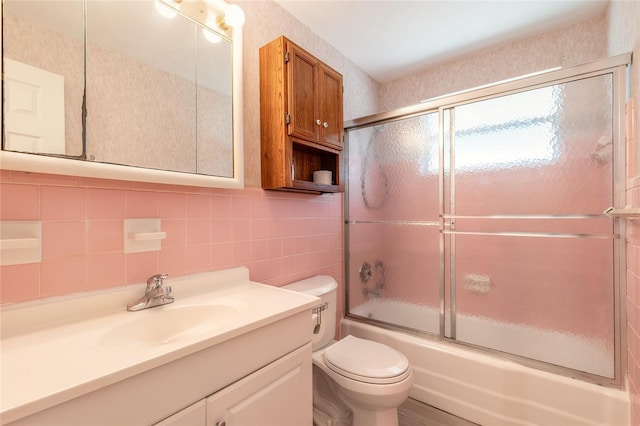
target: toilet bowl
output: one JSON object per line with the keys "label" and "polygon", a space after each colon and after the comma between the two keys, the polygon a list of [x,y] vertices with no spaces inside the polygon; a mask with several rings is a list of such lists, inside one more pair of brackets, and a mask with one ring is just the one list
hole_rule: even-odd
{"label": "toilet bowl", "polygon": [[[339,341],[332,340],[335,332],[336,316],[337,284],[331,276],[316,276],[282,287],[286,289],[306,293],[322,298],[319,308],[314,310],[310,326],[318,332],[313,335],[312,358],[314,367],[331,380],[337,391],[335,404],[344,404],[351,410],[353,417],[353,426],[398,426],[397,407],[406,400],[413,382],[413,375],[407,359],[403,354],[386,345],[352,336],[347,336]],[[320,404],[314,398],[314,413]]]}

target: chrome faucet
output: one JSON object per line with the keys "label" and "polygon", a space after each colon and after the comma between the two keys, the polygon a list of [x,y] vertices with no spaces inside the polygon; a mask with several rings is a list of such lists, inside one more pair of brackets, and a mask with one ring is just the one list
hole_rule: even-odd
{"label": "chrome faucet", "polygon": [[168,274],[158,274],[150,277],[147,281],[146,290],[144,296],[127,305],[127,311],[137,311],[171,303],[174,301],[174,297],[170,296],[172,290],[170,286],[164,286],[163,280],[167,278]]}

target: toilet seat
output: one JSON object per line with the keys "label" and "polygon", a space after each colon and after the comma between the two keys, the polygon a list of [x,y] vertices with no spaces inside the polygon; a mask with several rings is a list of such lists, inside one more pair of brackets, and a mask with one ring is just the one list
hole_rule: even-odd
{"label": "toilet seat", "polygon": [[337,373],[348,378],[362,382],[374,384],[390,384],[399,382],[407,378],[411,373],[407,358],[399,352],[383,344],[348,335],[343,339],[331,345],[324,350],[323,358],[328,368]]}

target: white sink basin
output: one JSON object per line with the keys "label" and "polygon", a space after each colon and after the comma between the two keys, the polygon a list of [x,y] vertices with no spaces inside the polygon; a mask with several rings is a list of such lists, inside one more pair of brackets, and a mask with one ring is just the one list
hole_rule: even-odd
{"label": "white sink basin", "polygon": [[99,344],[129,348],[147,347],[153,345],[161,345],[175,343],[182,339],[194,337],[228,325],[239,318],[240,312],[236,307],[225,305],[208,304],[204,305],[178,306],[166,305],[136,312],[131,312],[131,320],[121,324],[110,330],[100,339]]}

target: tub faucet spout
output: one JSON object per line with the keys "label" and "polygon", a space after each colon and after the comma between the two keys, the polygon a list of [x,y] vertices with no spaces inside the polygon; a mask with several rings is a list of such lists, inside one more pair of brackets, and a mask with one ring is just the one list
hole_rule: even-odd
{"label": "tub faucet spout", "polygon": [[137,311],[146,309],[171,303],[174,301],[174,297],[170,296],[172,290],[170,286],[164,286],[163,280],[167,278],[168,274],[159,274],[151,276],[147,281],[147,284],[144,296],[127,305],[127,311]]}

